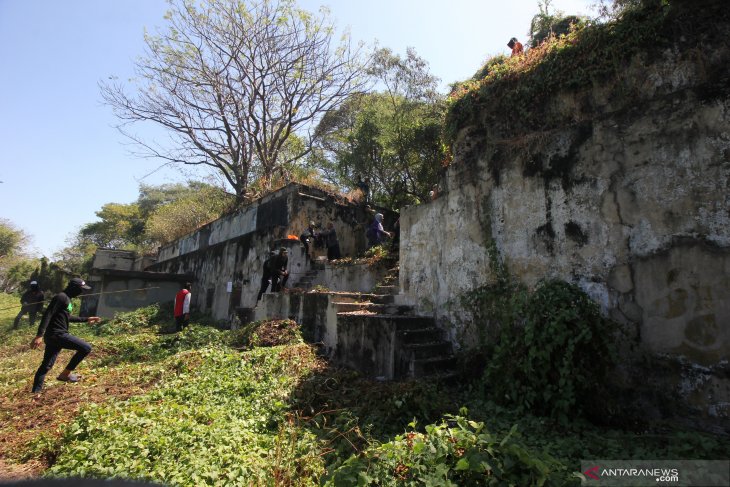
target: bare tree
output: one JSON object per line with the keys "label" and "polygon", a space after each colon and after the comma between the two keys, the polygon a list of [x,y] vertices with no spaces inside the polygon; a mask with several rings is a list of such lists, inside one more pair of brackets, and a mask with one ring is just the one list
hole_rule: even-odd
{"label": "bare tree", "polygon": [[[293,0],[207,0],[201,8],[192,0],[171,0],[171,8],[166,17],[169,22],[168,30],[156,36],[146,35],[147,53],[136,64],[136,92],[132,95],[117,81],[101,83],[102,96],[121,121],[119,129],[141,147],[140,155],[160,158],[168,164],[206,165],[220,173],[235,191],[239,203],[246,200],[246,191],[250,183],[260,178],[266,185],[278,167],[301,158],[311,150],[313,128],[322,114],[334,108],[349,95],[361,89],[364,83],[361,46],[353,47],[347,34],[336,43],[334,27],[325,9],[315,15],[297,8]],[[128,124],[148,121],[161,125],[172,134],[173,145],[165,147],[137,136],[128,130]],[[297,131],[306,144],[289,144],[290,140]]]}

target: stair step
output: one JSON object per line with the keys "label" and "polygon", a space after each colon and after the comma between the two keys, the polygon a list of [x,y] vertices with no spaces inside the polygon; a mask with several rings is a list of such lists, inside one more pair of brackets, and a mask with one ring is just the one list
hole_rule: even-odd
{"label": "stair step", "polygon": [[436,327],[432,326],[427,328],[404,330],[398,330],[396,333],[402,344],[430,343],[442,340],[442,330]]}
{"label": "stair step", "polygon": [[454,356],[437,356],[439,357],[434,357],[422,359],[414,359],[411,364],[412,370],[413,377],[422,377],[428,375],[442,373],[442,372],[452,370],[456,364],[456,360]]}
{"label": "stair step", "polygon": [[411,314],[413,311],[413,306],[408,305],[382,304],[367,301],[361,302],[343,302],[340,301],[332,303],[336,306],[337,312],[366,311],[370,311],[379,315],[397,315],[402,316]]}
{"label": "stair step", "polygon": [[368,302],[378,304],[388,304],[394,302],[394,296],[387,294],[355,293],[340,292],[330,292],[329,294],[338,302]]}
{"label": "stair step", "polygon": [[375,292],[379,294],[397,294],[398,290],[397,286],[393,285],[377,285],[375,288]]}
{"label": "stair step", "polygon": [[379,314],[366,309],[353,311],[338,312],[336,316],[344,318],[349,317],[364,317],[368,319],[381,321],[392,322],[395,327],[396,332],[414,331],[435,329],[432,324],[434,319],[427,317],[423,317],[407,315]]}
{"label": "stair step", "polygon": [[439,341],[420,343],[405,343],[404,347],[412,352],[414,359],[422,359],[450,354],[451,350],[451,345],[448,341],[440,340]]}

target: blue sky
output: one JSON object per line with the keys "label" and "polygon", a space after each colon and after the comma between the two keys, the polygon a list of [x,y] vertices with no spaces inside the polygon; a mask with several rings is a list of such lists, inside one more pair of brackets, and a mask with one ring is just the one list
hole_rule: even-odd
{"label": "blue sky", "polygon": [[[165,26],[163,16],[168,4],[163,0],[0,0],[0,182],[0,217],[9,220],[32,238],[30,251],[52,257],[82,225],[96,220],[95,213],[105,202],[128,203],[137,199],[139,183],[156,184],[185,181],[187,175],[183,170],[165,169],[143,179],[161,163],[154,160],[136,158],[130,154],[124,138],[114,127],[116,121],[109,107],[102,105],[97,82],[114,75],[124,80],[132,75],[133,61],[144,52],[143,31]],[[388,47],[403,55],[410,45],[429,63],[432,73],[442,79],[442,92],[449,83],[470,77],[490,55],[509,52],[505,44],[512,35],[524,40],[532,17],[538,10],[537,0],[453,0],[449,1],[419,0],[299,0],[300,7],[313,11],[326,4],[339,28],[349,28],[353,39]],[[593,0],[554,0],[550,6],[570,14],[590,14]]]}

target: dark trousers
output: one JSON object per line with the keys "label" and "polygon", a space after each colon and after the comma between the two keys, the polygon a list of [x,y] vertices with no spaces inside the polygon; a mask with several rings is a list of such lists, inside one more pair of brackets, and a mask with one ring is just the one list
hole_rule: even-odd
{"label": "dark trousers", "polygon": [[24,314],[28,313],[29,315],[30,324],[32,327],[35,323],[37,312],[35,306],[31,307],[26,307],[24,306],[15,318],[13,326],[14,328],[18,328],[20,320]]}
{"label": "dark trousers", "polygon": [[277,292],[281,291],[281,289],[285,287],[289,276],[288,274],[282,275],[277,274],[272,277],[272,292]]}
{"label": "dark trousers", "polygon": [[45,348],[43,360],[34,377],[33,392],[40,392],[47,374],[54,365],[59,353],[63,349],[75,350],[76,352],[71,359],[65,369],[73,371],[78,365],[90,352],[92,348],[90,344],[81,339],[67,333],[62,335],[44,336]]}
{"label": "dark trousers", "polygon": [[333,260],[340,259],[341,257],[341,253],[339,245],[339,243],[337,243],[332,246],[328,247],[327,252],[328,261],[329,260]]}
{"label": "dark trousers", "polygon": [[184,315],[176,316],[175,319],[176,327],[176,331],[181,331],[189,325],[189,318],[186,318],[186,315],[182,314]]}
{"label": "dark trousers", "polygon": [[261,281],[261,285],[260,290],[257,297],[257,302],[261,299],[262,295],[266,292],[272,279],[272,277],[268,275],[264,274]]}

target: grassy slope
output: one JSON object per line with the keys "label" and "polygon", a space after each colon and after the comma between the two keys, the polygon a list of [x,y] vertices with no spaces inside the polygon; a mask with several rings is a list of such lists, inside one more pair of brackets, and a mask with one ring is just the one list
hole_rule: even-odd
{"label": "grassy slope", "polygon": [[[25,475],[121,477],[143,478],[175,485],[311,485],[332,474],[350,455],[366,452],[362,459],[345,465],[343,479],[371,469],[383,452],[378,445],[403,432],[413,418],[421,425],[437,422],[444,413],[455,413],[464,403],[470,407],[469,418],[485,421],[489,430],[502,436],[517,422],[517,441],[533,452],[541,451],[562,460],[563,474],[576,470],[582,457],[637,458],[722,458],[730,448],[727,440],[683,432],[665,431],[649,435],[605,430],[577,420],[569,430],[530,415],[520,417],[487,402],[467,386],[425,383],[375,383],[352,372],[331,367],[316,357],[312,348],[303,344],[240,351],[241,333],[224,332],[195,324],[180,335],[159,334],[160,325],[169,321],[145,309],[96,328],[75,325],[73,332],[89,340],[96,349],[80,368],[85,380],[76,385],[59,383],[51,378],[44,393],[36,397],[28,393],[32,376],[42,354],[26,347],[34,333],[26,326],[19,331],[8,331],[14,312],[0,311],[0,473],[0,481]],[[415,459],[405,440],[397,447],[386,447],[400,473],[388,468],[370,471],[380,484],[396,484],[405,478],[402,468],[421,462],[428,471],[434,459]],[[0,295],[0,309],[12,305],[16,299]],[[443,459],[453,469],[458,458]],[[56,370],[69,358],[66,352]]]}

